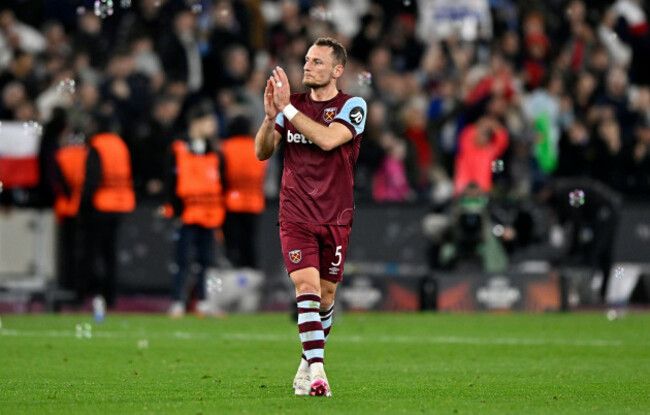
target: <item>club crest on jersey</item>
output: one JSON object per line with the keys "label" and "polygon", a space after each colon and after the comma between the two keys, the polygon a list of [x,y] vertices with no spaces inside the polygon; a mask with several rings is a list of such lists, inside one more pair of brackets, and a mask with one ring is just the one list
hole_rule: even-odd
{"label": "club crest on jersey", "polygon": [[331,108],[326,108],[323,112],[323,118],[325,122],[331,123],[336,115],[337,111],[337,107],[329,107]]}
{"label": "club crest on jersey", "polygon": [[294,250],[289,252],[289,258],[291,262],[296,264],[300,262],[302,258],[302,254],[301,250]]}

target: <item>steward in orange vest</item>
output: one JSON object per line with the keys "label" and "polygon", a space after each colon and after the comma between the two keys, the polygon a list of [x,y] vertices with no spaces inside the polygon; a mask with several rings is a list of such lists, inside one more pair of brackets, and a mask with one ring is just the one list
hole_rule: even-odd
{"label": "steward in orange vest", "polygon": [[92,197],[92,206],[96,211],[110,213],[125,213],[133,211],[136,205],[132,174],[130,153],[128,148],[120,136],[112,133],[100,133],[91,138],[89,144],[91,149],[88,157],[86,185],[84,189],[84,195],[88,190],[87,197]]}
{"label": "steward in orange vest", "polygon": [[85,176],[85,167],[88,149],[85,145],[67,145],[57,150],[55,154],[55,158],[60,176],[60,181],[55,190],[56,195],[54,207],[56,218],[58,223],[62,223],[65,218],[71,218],[76,217],[79,210],[83,185]]}
{"label": "steward in orange vest", "polygon": [[227,213],[224,225],[224,233],[226,248],[226,255],[233,266],[255,268],[257,255],[255,244],[259,214],[265,209],[264,183],[267,165],[267,161],[261,162],[255,157],[255,139],[251,134],[250,121],[244,116],[240,115],[235,117],[230,121],[228,129],[229,138],[223,141],[222,146],[225,168],[224,167],[226,188],[225,195],[225,204]]}
{"label": "steward in orange vest", "polygon": [[172,155],[166,184],[169,202],[164,208],[165,217],[180,216],[181,224],[176,237],[176,263],[178,267],[173,279],[172,302],[169,312],[170,316],[176,318],[182,317],[185,312],[185,289],[186,273],[190,260],[190,254],[194,247],[197,254],[197,261],[200,267],[197,274],[198,279],[196,289],[198,300],[196,311],[199,316],[204,316],[210,312],[209,304],[206,300],[205,279],[206,269],[212,265],[215,248],[215,229],[222,226],[225,216],[222,179],[223,167],[221,156],[211,148],[210,141],[215,135],[217,130],[217,123],[212,106],[205,101],[189,109],[187,116],[188,125],[188,135],[172,143],[171,150]]}
{"label": "steward in orange vest", "polygon": [[[222,165],[219,155],[208,148],[209,144],[205,141],[202,145],[195,142],[177,140],[172,145],[175,162],[175,199],[172,203],[175,214],[180,215],[183,224],[190,225],[197,225],[207,228],[216,228],[222,226],[225,216],[225,211],[223,203],[223,192],[221,179]],[[205,146],[204,149],[198,149],[197,146]]]}
{"label": "steward in orange vest", "polygon": [[247,135],[237,135],[224,140],[222,146],[225,168],[225,181],[228,187],[225,192],[225,205],[227,212],[235,212],[257,214],[261,213],[265,207],[264,182],[266,171],[267,161],[260,161],[256,158],[254,137]]}
{"label": "steward in orange vest", "polygon": [[[95,294],[94,303],[101,301],[110,307],[114,305],[117,291],[116,258],[118,231],[123,214],[133,211],[136,205],[133,183],[130,152],[125,143],[119,135],[107,132],[94,135],[89,141],[89,150],[86,163],[86,171],[81,200],[80,212],[82,217],[84,254],[83,259],[84,280],[81,286],[81,300],[89,292]],[[103,273],[99,274],[96,264],[99,259],[103,264]]]}
{"label": "steward in orange vest", "polygon": [[54,192],[55,196],[54,211],[58,226],[57,239],[57,280],[60,288],[76,292],[79,282],[79,255],[80,245],[78,223],[77,218],[85,175],[85,167],[88,150],[84,143],[68,140],[54,153],[55,167],[55,179]]}

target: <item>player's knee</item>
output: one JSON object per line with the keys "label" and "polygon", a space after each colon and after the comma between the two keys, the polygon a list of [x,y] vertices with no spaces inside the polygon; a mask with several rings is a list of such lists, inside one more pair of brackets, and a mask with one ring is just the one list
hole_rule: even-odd
{"label": "player's knee", "polygon": [[321,308],[326,309],[331,307],[331,306],[334,302],[335,294],[335,290],[331,290],[326,288],[327,287],[321,287]]}
{"label": "player's knee", "polygon": [[297,293],[298,295],[307,294],[314,294],[321,295],[321,291],[319,286],[317,286],[310,282],[306,281],[297,281],[296,285],[295,283]]}

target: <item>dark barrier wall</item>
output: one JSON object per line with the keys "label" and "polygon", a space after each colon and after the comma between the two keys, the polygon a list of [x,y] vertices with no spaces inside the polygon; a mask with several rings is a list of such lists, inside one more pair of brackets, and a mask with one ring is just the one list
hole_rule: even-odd
{"label": "dark barrier wall", "polygon": [[[427,205],[357,205],[346,265],[346,273],[371,268],[378,274],[397,275],[419,273],[426,269],[426,240],[421,231],[421,221],[427,210]],[[121,227],[118,255],[120,288],[123,292],[168,293],[171,282],[171,273],[175,267],[173,254],[174,242],[174,226],[172,222],[155,215],[156,205],[140,205],[134,212],[126,217]],[[271,286],[288,282],[281,252],[277,223],[277,202],[270,202],[269,206],[260,219],[257,248],[260,268],[266,276],[267,282]]]}
{"label": "dark barrier wall", "polygon": [[156,205],[139,205],[135,211],[127,215],[121,225],[119,232],[118,263],[118,277],[120,291],[128,293],[170,293],[171,281],[174,264],[174,226],[171,221],[155,215]]}
{"label": "dark barrier wall", "polygon": [[[427,273],[427,241],[421,230],[422,219],[427,212],[427,205],[407,204],[403,205],[361,205],[357,207],[345,269],[346,278],[341,291],[340,300],[344,308],[410,310],[418,309],[421,280]],[[560,306],[558,294],[559,282],[554,274],[523,275],[518,272],[508,272],[501,276],[464,275],[435,273],[439,309],[448,310],[496,309],[503,308],[535,311],[554,310]],[[174,268],[174,226],[171,221],[154,216],[155,206],[144,205],[126,218],[120,231],[119,266],[120,288],[124,293],[168,293]],[[277,203],[271,202],[261,218],[257,243],[258,262],[263,273],[264,309],[285,309],[291,301],[291,287],[282,258],[277,223]],[[645,205],[628,205],[622,209],[614,243],[613,258],[617,262],[650,264],[650,211]]]}
{"label": "dark barrier wall", "polygon": [[646,204],[628,204],[623,207],[620,213],[614,246],[614,251],[613,258],[615,262],[642,263],[650,263],[650,207]]}

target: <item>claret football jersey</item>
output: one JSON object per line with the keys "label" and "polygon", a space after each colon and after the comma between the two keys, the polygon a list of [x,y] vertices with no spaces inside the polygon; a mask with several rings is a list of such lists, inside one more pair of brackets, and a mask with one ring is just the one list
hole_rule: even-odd
{"label": "claret football jersey", "polygon": [[327,101],[313,101],[309,93],[291,94],[291,104],[302,113],[320,124],[328,126],[334,121],[346,126],[352,134],[353,138],[342,145],[330,151],[324,151],[310,141],[293,126],[281,112],[277,117],[275,128],[282,136],[284,156],[284,167],[280,192],[280,204],[279,221],[286,221],[328,225],[352,225],[354,205],[353,196],[353,181],[354,167],[358,157],[361,139],[366,120],[367,108],[365,101],[361,98],[339,92],[335,97]]}

